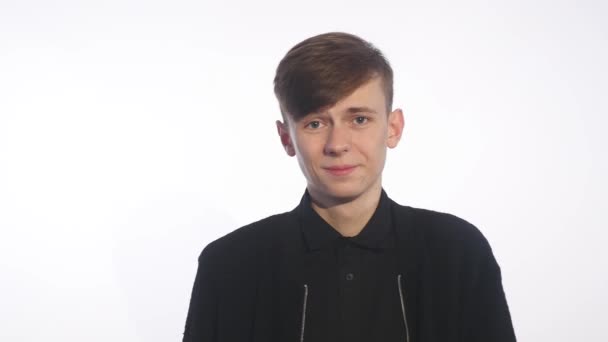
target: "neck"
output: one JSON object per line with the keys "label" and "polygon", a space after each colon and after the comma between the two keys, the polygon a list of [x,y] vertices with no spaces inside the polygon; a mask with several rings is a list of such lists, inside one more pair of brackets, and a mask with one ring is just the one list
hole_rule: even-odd
{"label": "neck", "polygon": [[374,185],[357,197],[349,201],[341,201],[333,199],[321,198],[321,196],[317,196],[309,190],[311,197],[311,206],[321,217],[343,236],[350,237],[358,235],[370,219],[378,206],[382,189],[381,184]]}

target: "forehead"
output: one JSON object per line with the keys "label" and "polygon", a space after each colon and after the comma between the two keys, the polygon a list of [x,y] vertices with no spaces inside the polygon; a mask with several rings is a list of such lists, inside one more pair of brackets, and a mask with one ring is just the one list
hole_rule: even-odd
{"label": "forehead", "polygon": [[350,94],[341,99],[332,106],[322,108],[317,112],[333,114],[347,113],[351,111],[352,108],[361,108],[366,107],[378,113],[382,113],[386,110],[385,97],[382,79],[379,77],[374,77],[357,88]]}

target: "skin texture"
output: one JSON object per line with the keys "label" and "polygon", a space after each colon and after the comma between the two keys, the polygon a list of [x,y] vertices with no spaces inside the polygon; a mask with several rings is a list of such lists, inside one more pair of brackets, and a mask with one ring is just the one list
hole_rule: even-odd
{"label": "skin texture", "polygon": [[[382,188],[382,172],[385,164],[387,148],[395,148],[400,141],[404,125],[402,109],[396,109],[387,114],[385,98],[380,77],[375,77],[362,85],[350,94],[331,106],[309,114],[297,122],[287,115],[287,122],[276,121],[276,125],[282,145],[289,156],[296,157],[307,182],[307,188],[311,197],[313,209],[343,236],[356,236],[371,217],[377,206]],[[328,168],[350,166],[354,167],[350,173],[343,175],[332,174]]]}

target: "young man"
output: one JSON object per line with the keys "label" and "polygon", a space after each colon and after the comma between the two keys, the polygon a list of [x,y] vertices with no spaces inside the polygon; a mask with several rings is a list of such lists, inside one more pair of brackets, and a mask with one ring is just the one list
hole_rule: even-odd
{"label": "young man", "polygon": [[390,199],[382,187],[382,175],[387,149],[396,147],[402,135],[404,121],[401,109],[392,110],[392,69],[379,50],[359,37],[344,33],[328,33],[306,39],[292,48],[278,65],[274,84],[283,119],[275,124],[287,155],[296,157],[308,184],[298,206],[291,211],[269,217],[236,230],[209,244],[201,253],[187,318],[183,342],[270,341],[285,342],[360,341],[370,342],[477,341],[516,341],[502,285],[500,269],[486,240],[476,227],[453,215],[400,205]]}

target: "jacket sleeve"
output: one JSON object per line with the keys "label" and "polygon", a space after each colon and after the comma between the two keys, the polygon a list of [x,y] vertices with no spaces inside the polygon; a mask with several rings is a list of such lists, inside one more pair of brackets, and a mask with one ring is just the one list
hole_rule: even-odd
{"label": "jacket sleeve", "polygon": [[198,260],[198,268],[193,287],[184,330],[183,342],[215,342],[217,338],[216,330],[217,324],[218,293],[215,284],[212,251],[212,244],[209,244],[202,252]]}
{"label": "jacket sleeve", "polygon": [[478,269],[469,289],[465,306],[465,313],[463,318],[464,328],[464,336],[463,341],[476,342],[514,342],[516,339],[508,306],[502,284],[501,271],[499,266],[486,239],[482,237],[482,243],[476,264]]}

